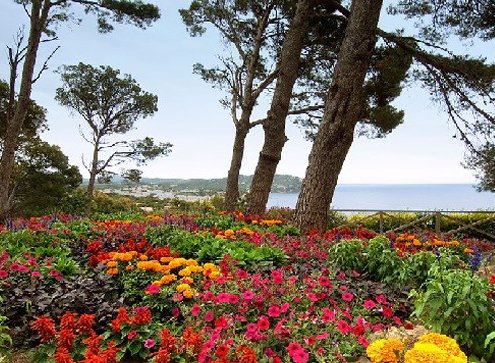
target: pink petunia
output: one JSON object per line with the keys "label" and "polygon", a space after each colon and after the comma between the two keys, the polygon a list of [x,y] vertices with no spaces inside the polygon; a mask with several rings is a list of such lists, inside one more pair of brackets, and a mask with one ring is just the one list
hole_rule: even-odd
{"label": "pink petunia", "polygon": [[154,347],[155,345],[155,340],[151,338],[149,338],[145,340],[144,345],[145,348],[150,349]]}
{"label": "pink petunia", "polygon": [[201,309],[199,305],[198,304],[194,304],[191,309],[191,315],[193,316],[197,316],[199,313]]}
{"label": "pink petunia", "polygon": [[31,274],[32,277],[41,277],[41,273],[38,271],[33,271]]}
{"label": "pink petunia", "polygon": [[370,310],[374,308],[376,304],[375,304],[373,300],[365,300],[363,305],[365,309]]}
{"label": "pink petunia", "polygon": [[152,294],[156,294],[160,292],[161,286],[158,284],[151,284],[145,288],[145,293],[149,295]]}
{"label": "pink petunia", "polygon": [[342,298],[344,301],[351,302],[353,300],[354,296],[353,294],[349,293],[348,294],[347,292],[342,294]]}
{"label": "pink petunia", "polygon": [[207,311],[204,317],[204,319],[206,322],[210,322],[214,320],[214,315],[212,311],[208,311],[208,313]]}
{"label": "pink petunia", "polygon": [[254,300],[252,299],[256,296],[255,295],[252,291],[248,290],[244,291],[246,292],[243,292],[242,296],[244,300],[249,301]]}
{"label": "pink petunia", "polygon": [[273,306],[270,306],[267,313],[268,313],[268,316],[272,317],[276,317],[280,316],[281,312],[280,308],[276,305],[271,305]]}
{"label": "pink petunia", "polygon": [[131,340],[138,334],[137,330],[133,330],[131,331],[127,334],[127,338],[130,340]]}
{"label": "pink petunia", "polygon": [[270,326],[269,320],[268,317],[264,316],[261,316],[258,320],[257,325],[259,329],[259,330],[264,331],[268,330]]}

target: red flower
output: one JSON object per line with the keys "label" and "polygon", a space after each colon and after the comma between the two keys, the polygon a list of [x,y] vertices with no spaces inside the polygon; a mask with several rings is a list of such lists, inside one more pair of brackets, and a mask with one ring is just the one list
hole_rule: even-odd
{"label": "red flower", "polygon": [[257,327],[258,325],[259,330],[264,331],[269,329],[270,325],[268,317],[264,316],[261,316],[257,322]]}
{"label": "red flower", "polygon": [[56,333],[55,325],[52,319],[48,317],[44,316],[39,316],[31,325],[32,329],[36,331],[39,335],[42,343],[46,342],[54,338]]}
{"label": "red flower", "polygon": [[495,275],[491,275],[490,277],[490,281],[489,279],[490,284],[495,284]]}
{"label": "red flower", "polygon": [[230,348],[223,344],[221,344],[216,348],[215,353],[217,357],[221,358],[225,357],[228,353]]}
{"label": "red flower", "polygon": [[365,309],[370,310],[374,308],[375,306],[375,304],[373,300],[365,300],[364,304],[363,305]]}
{"label": "red flower", "polygon": [[132,319],[132,323],[138,325],[145,325],[151,322],[152,317],[150,308],[146,306],[147,307],[138,307],[134,309],[134,316]]}
{"label": "red flower", "polygon": [[169,329],[164,328],[166,329],[161,330],[160,335],[160,339],[161,341],[160,345],[161,349],[165,350],[171,353],[176,351],[176,345],[177,341],[175,337],[170,333]]}
{"label": "red flower", "polygon": [[74,361],[71,356],[69,352],[66,348],[62,347],[59,347],[53,357],[54,359],[55,357],[55,363],[74,363]]}
{"label": "red flower", "polygon": [[93,314],[82,314],[79,318],[78,322],[77,323],[77,330],[81,333],[90,335],[93,331],[92,327],[94,322],[95,315]]}
{"label": "red flower", "polygon": [[78,315],[70,312],[65,312],[60,321],[60,329],[63,330],[67,330],[74,331],[76,327],[76,316]]}
{"label": "red flower", "polygon": [[353,294],[349,293],[348,294],[347,292],[342,294],[342,299],[345,301],[350,302],[352,301],[354,297]]}
{"label": "red flower", "polygon": [[62,329],[59,336],[58,341],[58,347],[69,349],[73,346],[75,335],[72,330],[68,329]]}
{"label": "red flower", "polygon": [[344,320],[340,320],[337,325],[337,329],[342,333],[345,334],[349,333],[351,329],[350,328],[349,324],[345,321]]}

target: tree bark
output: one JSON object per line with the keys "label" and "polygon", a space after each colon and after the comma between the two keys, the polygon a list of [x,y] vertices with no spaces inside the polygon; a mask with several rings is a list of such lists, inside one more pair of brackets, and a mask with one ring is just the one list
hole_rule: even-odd
{"label": "tree bark", "polygon": [[265,210],[278,163],[280,160],[283,147],[287,139],[285,133],[285,122],[288,112],[294,84],[297,78],[301,51],[309,29],[309,18],[314,5],[314,0],[298,0],[296,12],[291,23],[283,44],[279,66],[279,72],[270,109],[267,114],[267,120],[263,123],[264,135],[264,142],[255,171],[247,201],[247,212],[251,214],[262,214]]}
{"label": "tree bark", "polygon": [[18,144],[18,138],[28,111],[30,101],[35,65],[42,33],[47,21],[48,15],[51,5],[50,1],[33,0],[30,16],[30,29],[26,54],[21,77],[21,81],[18,99],[12,118],[7,120],[7,127],[3,145],[3,149],[0,161],[0,217],[5,217],[9,210],[9,188],[15,160],[15,154]]}
{"label": "tree bark", "polygon": [[337,182],[338,176],[353,140],[354,130],[357,122],[362,116],[364,109],[363,85],[376,39],[377,26],[382,5],[382,0],[353,0],[351,8],[351,13],[329,91],[323,118],[309,157],[309,162],[299,196],[293,221],[296,226],[305,231],[311,229],[326,230],[327,215]]}
{"label": "tree bark", "polygon": [[240,126],[236,126],[236,130],[232,154],[231,164],[228,173],[224,204],[224,210],[229,211],[233,211],[236,209],[236,205],[240,195],[239,190],[239,178],[244,152],[245,144],[245,140],[249,131],[249,127],[238,125]]}
{"label": "tree bark", "polygon": [[94,146],[93,155],[90,172],[90,177],[88,182],[87,193],[87,200],[88,198],[86,209],[87,214],[90,214],[92,209],[92,203],[94,192],[96,182],[96,178],[99,172],[98,164],[99,158],[99,141]]}

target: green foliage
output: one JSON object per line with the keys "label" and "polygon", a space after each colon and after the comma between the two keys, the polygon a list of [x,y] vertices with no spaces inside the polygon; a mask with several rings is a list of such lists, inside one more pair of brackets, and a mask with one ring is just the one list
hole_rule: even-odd
{"label": "green foliage", "polygon": [[398,254],[397,249],[391,248],[389,240],[381,235],[369,241],[369,242],[365,252],[365,256],[367,263],[366,268],[372,277],[380,281],[393,284],[402,284],[406,282],[408,278],[407,273],[407,264]]}
{"label": "green foliage", "polygon": [[412,291],[411,295],[415,300],[415,308],[414,315],[420,318],[427,324],[431,326],[433,330],[455,338],[460,345],[476,355],[491,361],[492,355],[484,349],[485,339],[489,333],[493,331],[495,327],[494,322],[495,314],[491,300],[486,296],[490,291],[490,287],[487,281],[473,274],[467,270],[447,270],[441,269],[436,273],[432,273],[426,283],[424,292]]}
{"label": "green foliage", "polygon": [[495,144],[486,143],[476,150],[471,150],[471,152],[466,155],[465,167],[474,170],[479,183],[478,186],[478,190],[495,192]]}
{"label": "green foliage", "polygon": [[345,240],[338,242],[331,247],[329,251],[329,263],[341,270],[347,272],[357,271],[362,272],[366,266],[365,251],[365,247],[362,240],[357,239],[352,240]]}
{"label": "green foliage", "polygon": [[[0,314],[0,363],[5,354],[9,352],[9,349],[12,344],[12,339],[9,333],[9,328],[6,324],[6,320],[8,319],[4,316]],[[3,300],[0,296],[0,303],[3,303]]]}
{"label": "green foliage", "polygon": [[[85,120],[89,127],[91,135],[90,137],[83,136],[93,147],[93,157],[91,167],[89,168],[92,178],[96,177],[113,166],[131,160],[141,165],[160,156],[165,156],[170,153],[172,145],[168,143],[156,143],[150,136],[139,140],[129,141],[122,140],[116,141],[107,139],[112,136],[125,134],[133,129],[137,120],[151,116],[157,111],[158,97],[142,90],[138,83],[128,74],[121,76],[120,71],[107,66],[101,66],[97,68],[87,64],[81,63],[76,65],[64,66],[59,70],[62,80],[62,86],[56,90],[56,100],[62,105],[67,107],[76,112]],[[104,149],[111,153],[106,159],[99,160],[99,154]],[[92,189],[93,185],[89,185],[88,190]],[[94,179],[89,179],[92,184]]]}
{"label": "green foliage", "polygon": [[[100,214],[125,213],[135,213],[140,211],[135,201],[128,197],[119,195],[114,195],[98,192],[94,192],[92,203],[92,211],[95,215]],[[59,211],[66,213],[83,215],[86,211],[86,207],[89,200],[86,191],[82,189],[78,189],[63,199]]]}
{"label": "green foliage", "polygon": [[[434,39],[441,39],[453,32],[461,37],[466,38],[475,36],[479,36],[486,40],[495,38],[495,4],[491,1],[453,0],[435,0],[426,2],[422,0],[400,0],[398,4],[390,7],[389,11],[395,14],[403,14],[410,18],[416,17],[422,20],[418,25],[421,26],[422,33]],[[425,21],[425,19],[432,21]]]}

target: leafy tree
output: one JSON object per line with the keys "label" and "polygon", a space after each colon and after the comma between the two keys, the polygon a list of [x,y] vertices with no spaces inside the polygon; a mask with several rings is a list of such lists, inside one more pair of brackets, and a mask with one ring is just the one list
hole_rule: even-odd
{"label": "leafy tree", "polygon": [[137,169],[130,169],[123,171],[121,175],[126,183],[138,183],[141,181],[142,175],[143,172],[141,170]]}
{"label": "leafy tree", "polygon": [[[9,48],[10,75],[9,86],[13,93],[16,89],[19,67],[22,67],[17,101],[14,106],[14,98],[10,96],[7,114],[6,129],[3,139],[3,147],[0,159],[0,216],[6,213],[9,208],[9,187],[15,161],[15,152],[19,145],[18,141],[29,107],[32,87],[43,71],[47,69],[47,61],[43,64],[40,70],[36,72],[36,65],[39,47],[42,42],[55,39],[56,28],[65,22],[73,20],[72,6],[81,6],[86,13],[96,14],[99,32],[108,32],[112,30],[112,22],[128,23],[145,28],[160,17],[158,7],[140,0],[131,1],[127,0],[13,0],[18,4],[23,7],[29,18],[29,33],[26,47],[22,46],[23,37],[17,44],[16,50]],[[48,37],[43,40],[43,35]]]}
{"label": "leafy tree", "polygon": [[[469,134],[481,131],[489,124],[493,124],[493,116],[481,108],[480,104],[494,99],[493,92],[493,82],[495,78],[495,67],[480,59],[464,56],[457,56],[447,49],[420,39],[389,33],[375,27],[367,31],[379,35],[386,44],[392,44],[413,57],[414,79],[427,89],[434,98],[445,106],[448,114],[463,139],[469,141]],[[330,89],[326,109],[309,158],[309,163],[296,208],[294,223],[302,229],[325,229],[328,210],[342,165],[353,140],[354,131],[360,116],[356,111],[366,109],[363,105],[363,92],[365,81],[359,86],[359,82],[349,74],[346,80],[345,72],[337,73],[337,65]],[[359,51],[358,43],[369,38],[359,32],[353,33],[350,23],[346,31],[346,37],[356,43],[355,53]],[[368,5],[372,10],[373,4],[365,5],[366,1],[353,0],[353,9]],[[369,62],[372,57],[372,53],[368,57],[362,53],[358,63]],[[346,58],[343,45],[339,54],[339,61]],[[466,116],[467,111],[475,114],[473,123]],[[352,8],[350,13],[346,14],[352,24],[353,16]],[[349,93],[350,85],[355,88]],[[354,107],[348,109],[349,104]]]}
{"label": "leafy tree", "polygon": [[[421,75],[431,78],[428,87],[436,102],[443,106],[457,130],[457,134],[467,147],[464,166],[475,171],[479,184],[478,189],[483,190],[495,191],[495,167],[493,159],[495,146],[495,90],[493,81],[495,77],[495,65],[487,65],[484,59],[471,59],[464,57],[453,58],[449,54],[434,59],[441,67],[425,67]],[[394,14],[403,14],[410,18],[416,18],[421,38],[430,43],[441,43],[453,34],[465,39],[479,38],[485,42],[495,39],[495,5],[493,1],[454,0],[443,1],[435,0],[427,3],[417,0],[402,0],[388,10]],[[457,73],[442,71],[444,68],[458,68]],[[437,46],[443,53],[447,51]]]}
{"label": "leafy tree", "polygon": [[[50,212],[57,209],[61,206],[61,201],[81,183],[81,176],[77,167],[69,165],[68,159],[57,146],[51,145],[41,140],[39,134],[46,130],[46,111],[31,100],[28,112],[19,137],[19,146],[17,150],[13,174],[9,187],[9,199],[10,213],[26,215],[38,215]],[[0,138],[5,135],[10,92],[8,84],[0,79]],[[0,142],[0,152],[3,146]]]}
{"label": "leafy tree", "polygon": [[203,80],[228,92],[229,96],[221,101],[222,105],[229,110],[235,127],[235,135],[225,194],[224,209],[229,211],[235,209],[239,194],[239,177],[245,146],[245,140],[250,130],[264,121],[262,120],[252,120],[252,114],[257,104],[258,98],[264,94],[275,79],[278,72],[277,64],[280,38],[284,32],[285,24],[284,18],[280,13],[282,1],[268,0],[247,1],[243,0],[194,0],[188,9],[181,9],[180,13],[191,35],[196,36],[202,35],[206,30],[209,23],[219,32],[227,45],[230,55],[226,57],[220,57],[221,65],[211,68],[207,68],[201,64],[194,64],[194,72],[200,75]]}
{"label": "leafy tree", "polygon": [[[171,150],[171,143],[155,143],[152,138],[146,137],[141,140],[127,141],[123,140],[113,141],[112,136],[125,134],[134,128],[135,122],[139,119],[153,115],[157,110],[157,96],[142,90],[135,80],[129,75],[120,76],[120,71],[115,70],[108,66],[101,66],[97,68],[81,63],[77,65],[64,66],[59,70],[62,80],[62,87],[56,90],[56,99],[61,105],[65,106],[78,113],[88,124],[90,131],[90,137],[82,133],[85,140],[93,146],[91,165],[86,167],[90,175],[87,191],[91,201],[97,176],[114,166],[130,160],[141,165],[160,156],[166,156]],[[101,156],[107,151],[110,155]]]}
{"label": "leafy tree", "polygon": [[14,185],[15,191],[12,205],[14,213],[21,215],[41,215],[58,210],[62,207],[62,200],[75,190],[82,183],[82,177],[77,167],[69,164],[67,156],[63,154],[59,147],[54,145],[49,144],[37,137],[31,139],[21,146],[21,150],[20,154],[17,158],[16,166],[14,170],[15,180]]}

